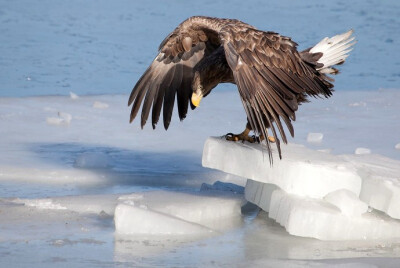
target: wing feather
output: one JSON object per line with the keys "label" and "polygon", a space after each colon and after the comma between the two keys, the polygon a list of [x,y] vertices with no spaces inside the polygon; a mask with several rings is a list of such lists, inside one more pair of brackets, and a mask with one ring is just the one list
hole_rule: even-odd
{"label": "wing feather", "polygon": [[[159,120],[162,108],[163,110],[163,120],[164,128],[168,130],[171,120],[175,102],[175,96],[177,100],[178,111],[180,120],[184,119],[188,111],[188,107],[192,91],[191,84],[194,76],[193,71],[194,66],[203,59],[203,57],[216,45],[206,46],[205,42],[209,42],[206,34],[201,30],[196,30],[192,29],[188,32],[180,26],[164,39],[160,46],[158,55],[133,88],[129,98],[128,105],[133,103],[131,111],[130,122],[134,120],[143,101],[141,117],[141,128],[145,125],[149,116],[151,109],[152,113],[152,126],[155,127]],[[207,31],[208,35],[213,31]]]}
{"label": "wing feather", "polygon": [[[295,112],[298,108],[298,100],[304,100],[306,95],[319,96],[317,95],[327,96],[331,94],[331,84],[325,81],[323,77],[314,69],[304,62],[297,51],[297,44],[291,41],[290,38],[281,36],[277,33],[261,31],[241,25],[228,25],[221,30],[219,35],[224,48],[227,61],[232,71],[252,129],[258,134],[267,137],[266,127],[270,127],[277,143],[276,147],[281,158],[281,151],[276,127],[283,142],[288,143],[281,119],[285,123],[291,135],[295,135],[292,123],[295,119]],[[268,139],[266,140],[269,150],[271,162],[272,156]]]}
{"label": "wing feather", "polygon": [[175,95],[179,87],[181,87],[182,81],[183,68],[182,64],[178,64],[171,70],[173,70],[172,79],[170,85],[167,87],[164,99],[163,112],[163,117],[164,129],[168,129],[171,119],[174,106],[175,99]]}

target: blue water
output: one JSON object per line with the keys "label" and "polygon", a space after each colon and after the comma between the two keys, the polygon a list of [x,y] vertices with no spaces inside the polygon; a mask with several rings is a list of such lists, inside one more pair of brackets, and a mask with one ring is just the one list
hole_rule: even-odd
{"label": "blue water", "polygon": [[379,88],[400,88],[400,0],[313,1],[229,1],[188,1],[172,0],[168,1],[92,0],[85,1],[73,0],[64,1],[56,0],[31,1],[27,0],[1,0],[0,8],[0,96],[61,95],[67,95],[70,91],[80,94],[104,94],[129,93],[135,82],[154,57],[159,43],[172,30],[183,20],[192,15],[203,15],[234,18],[242,20],[264,30],[272,30],[291,37],[303,48],[307,48],[326,36],[331,36],[353,28],[357,37],[358,43],[345,65],[341,67],[342,73],[337,77],[336,90],[375,90]]}

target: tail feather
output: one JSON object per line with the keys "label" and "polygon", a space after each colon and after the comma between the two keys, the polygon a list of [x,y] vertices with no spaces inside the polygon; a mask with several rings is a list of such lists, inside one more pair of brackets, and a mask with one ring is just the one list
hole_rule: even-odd
{"label": "tail feather", "polygon": [[322,53],[322,57],[318,59],[318,63],[323,66],[316,69],[322,73],[333,74],[337,74],[337,70],[331,66],[342,64],[346,59],[349,55],[348,53],[352,50],[352,46],[356,43],[355,39],[352,35],[354,30],[351,30],[347,32],[330,38],[327,37],[323,39],[317,44],[312,48],[310,49],[309,53]]}

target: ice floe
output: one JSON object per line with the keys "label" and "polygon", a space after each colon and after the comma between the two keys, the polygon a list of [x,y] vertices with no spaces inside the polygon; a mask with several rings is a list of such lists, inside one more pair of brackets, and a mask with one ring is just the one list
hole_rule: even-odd
{"label": "ice floe", "polygon": [[359,195],[361,188],[361,178],[357,173],[353,165],[330,154],[309,149],[301,145],[291,144],[282,147],[283,157],[281,161],[275,151],[274,154],[275,160],[272,167],[269,163],[267,151],[263,151],[261,146],[253,144],[228,142],[224,139],[212,137],[207,140],[204,147],[202,162],[203,166],[221,170],[236,175],[266,183],[270,183],[275,184],[288,193],[296,194],[302,196],[321,198],[333,191],[341,189],[347,189]]}
{"label": "ice floe", "polygon": [[372,151],[368,148],[358,147],[360,148],[356,148],[355,153],[355,154],[359,155],[364,154],[370,154],[371,152]]}
{"label": "ice floe", "polygon": [[70,98],[74,100],[78,99],[80,97],[78,95],[72,92],[70,92]]}
{"label": "ice floe", "polygon": [[307,136],[307,142],[312,143],[321,143],[323,139],[323,133],[309,133]]}
{"label": "ice floe", "polygon": [[69,125],[72,119],[72,115],[68,113],[62,112],[58,112],[57,115],[57,117],[47,117],[46,122],[50,125]]}
{"label": "ice floe", "polygon": [[110,106],[108,105],[110,104],[102,102],[98,101],[95,101],[93,104],[93,108],[100,109],[106,109]]}
{"label": "ice floe", "polygon": [[[308,149],[303,146],[291,144],[283,147],[283,159],[274,161],[273,167],[269,164],[268,157],[259,145],[228,142],[219,138],[209,138],[205,144],[203,156],[203,165],[248,178],[245,190],[245,198],[269,213],[269,217],[275,220],[284,227],[290,234],[327,240],[387,239],[396,237],[400,237],[400,221],[398,221],[400,209],[400,162],[377,155],[364,154],[358,155],[345,155],[337,156]],[[386,212],[387,216],[376,211]],[[369,206],[377,210],[368,210]]]}
{"label": "ice floe", "polygon": [[115,225],[117,233],[130,234],[157,234],[161,235],[172,234],[190,234],[216,231],[237,225],[241,222],[241,207],[244,203],[243,195],[237,195],[229,191],[221,191],[217,192],[204,190],[199,193],[190,193],[163,191],[148,192],[121,196],[115,211]]}

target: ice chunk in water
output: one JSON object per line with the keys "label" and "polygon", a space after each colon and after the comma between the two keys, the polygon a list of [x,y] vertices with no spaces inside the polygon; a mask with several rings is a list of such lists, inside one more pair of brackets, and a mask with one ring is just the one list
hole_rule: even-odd
{"label": "ice chunk in water", "polygon": [[46,120],[47,124],[52,125],[69,125],[72,119],[72,115],[64,112],[58,112],[58,117],[48,117]]}
{"label": "ice chunk in water", "polygon": [[373,213],[367,213],[359,217],[349,217],[341,213],[338,208],[320,199],[305,198],[290,194],[288,194],[281,190],[276,190],[272,193],[270,206],[269,217],[276,220],[280,224],[285,227],[290,234],[300,236],[317,238],[323,240],[347,240],[370,239],[388,239],[400,237],[400,222],[392,219],[386,216]]}
{"label": "ice chunk in water", "polygon": [[375,209],[382,211],[394,218],[400,219],[400,161],[395,160],[379,155],[367,154],[365,155],[345,155],[341,157],[350,162],[358,169],[358,173],[362,178],[362,186],[360,194],[360,199]]}
{"label": "ice chunk in water", "polygon": [[370,154],[371,152],[371,150],[367,148],[359,147],[360,148],[356,148],[355,153],[355,154],[359,155],[364,154]]}
{"label": "ice chunk in water", "polygon": [[323,134],[321,133],[308,133],[307,138],[307,142],[312,143],[321,143],[323,138]]}
{"label": "ice chunk in water", "polygon": [[[150,234],[154,234],[158,232],[161,234],[180,234],[208,230],[220,230],[232,227],[242,223],[241,211],[241,207],[244,202],[243,195],[230,193],[228,192],[215,194],[207,193],[190,193],[159,191],[120,196],[119,201],[124,206],[118,205],[115,212],[115,224],[118,232],[128,234],[150,232]],[[150,217],[145,220],[140,220],[140,217]],[[182,221],[182,223],[177,222]]]}
{"label": "ice chunk in water", "polygon": [[78,99],[80,97],[78,95],[72,92],[70,92],[70,98],[74,100]]}
{"label": "ice chunk in water", "polygon": [[180,219],[167,214],[148,209],[126,204],[120,204],[116,207],[115,214],[115,224],[116,232],[120,234],[139,234],[162,235],[186,235],[208,233],[213,231],[203,226]]}
{"label": "ice chunk in water", "polygon": [[262,183],[248,179],[246,184],[245,191],[245,196],[246,200],[252,203],[257,205],[262,209],[267,212],[269,212],[270,204],[272,193],[274,191],[280,188],[276,186],[277,185],[266,183]]}
{"label": "ice chunk in water", "polygon": [[359,195],[361,187],[361,178],[357,173],[356,169],[352,164],[345,161],[337,156],[305,148],[304,146],[292,144],[282,145],[283,159],[279,160],[278,154],[273,150],[274,161],[273,166],[270,165],[267,154],[260,145],[227,141],[223,139],[213,137],[206,140],[203,152],[203,166],[218,169],[236,175],[261,182],[274,184],[289,193],[305,196],[320,198],[333,191],[340,189],[347,189]]}
{"label": "ice chunk in water", "polygon": [[93,104],[93,108],[100,109],[107,109],[109,106],[109,104],[102,102],[99,101],[95,101]]}
{"label": "ice chunk in water", "polygon": [[345,189],[341,189],[330,193],[324,197],[324,200],[340,209],[343,214],[352,217],[352,216],[356,217],[366,213],[368,209],[368,205],[360,200],[354,193]]}

